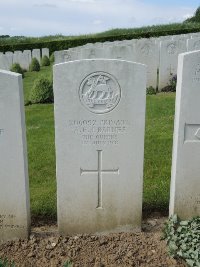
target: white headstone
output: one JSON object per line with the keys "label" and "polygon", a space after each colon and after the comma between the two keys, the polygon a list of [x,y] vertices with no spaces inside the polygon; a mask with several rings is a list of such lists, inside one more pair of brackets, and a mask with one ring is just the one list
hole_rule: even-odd
{"label": "white headstone", "polygon": [[0,151],[1,149],[0,158],[0,167],[1,171],[0,184],[0,242],[1,242],[17,238],[27,238],[28,236],[30,225],[29,191],[26,142],[24,108],[22,81],[21,75],[12,72],[4,71],[0,71]]}
{"label": "white headstone", "polygon": [[157,73],[159,62],[159,45],[155,40],[145,39],[140,39],[136,44],[136,62],[138,62],[147,65],[147,87],[148,87],[152,86],[155,90],[157,87]]}
{"label": "white headstone", "polygon": [[36,58],[39,62],[40,63],[41,58],[41,54],[40,49],[33,49],[32,52],[32,58]]}
{"label": "white headstone", "polygon": [[143,159],[146,88],[146,67],[141,64],[117,60],[97,59],[95,60],[85,60],[70,62],[64,64],[54,65],[55,124],[56,136],[57,176],[58,216],[58,226],[60,234],[131,231],[141,227],[142,201]]}
{"label": "white headstone", "polygon": [[29,66],[31,64],[32,56],[31,50],[25,50],[24,49],[23,54],[28,56],[28,58]]}
{"label": "white headstone", "polygon": [[42,57],[47,56],[49,59],[49,48],[42,48]]}
{"label": "white headstone", "polygon": [[170,215],[177,214],[182,220],[190,219],[196,216],[200,216],[200,176],[199,172],[200,160],[200,120],[199,116],[200,112],[200,66],[200,51],[196,52],[192,52],[179,55],[178,78],[176,100],[176,106],[173,149],[172,172],[171,184],[170,205]]}
{"label": "white headstone", "polygon": [[20,64],[20,60],[22,56],[22,51],[14,51],[13,58],[13,64],[16,63]]}
{"label": "white headstone", "polygon": [[161,91],[161,89],[168,85],[171,77],[177,74],[178,56],[181,53],[186,52],[187,48],[186,44],[186,40],[184,41],[162,41],[160,44],[160,53],[159,72],[159,83],[158,90]]}
{"label": "white headstone", "polygon": [[8,61],[9,69],[8,69],[9,71],[13,63],[13,52],[9,51],[5,53],[6,56]]}
{"label": "white headstone", "polygon": [[10,70],[10,69],[12,65],[11,63],[13,62],[11,61],[12,59],[10,55],[7,55],[3,54],[1,55],[0,56],[0,69],[5,70]]}

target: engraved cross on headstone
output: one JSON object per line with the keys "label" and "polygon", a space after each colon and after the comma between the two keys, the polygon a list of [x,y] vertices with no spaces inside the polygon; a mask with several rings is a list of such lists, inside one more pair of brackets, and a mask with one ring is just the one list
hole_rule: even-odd
{"label": "engraved cross on headstone", "polygon": [[98,154],[98,165],[97,170],[86,170],[80,169],[80,173],[81,175],[88,174],[97,174],[98,176],[98,200],[97,209],[102,209],[102,176],[104,174],[115,174],[119,175],[119,168],[117,169],[112,169],[104,170],[102,166],[102,150],[97,150]]}

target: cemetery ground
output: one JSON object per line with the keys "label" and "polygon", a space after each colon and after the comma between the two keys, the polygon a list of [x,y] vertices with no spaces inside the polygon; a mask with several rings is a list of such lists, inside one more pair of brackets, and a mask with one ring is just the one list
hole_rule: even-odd
{"label": "cemetery ground", "polygon": [[[175,97],[175,93],[161,93],[156,95],[147,95],[146,120],[145,144],[144,184],[143,205],[143,232],[135,234],[115,234],[97,237],[89,235],[79,235],[71,237],[59,237],[57,232],[56,223],[56,177],[55,156],[53,104],[48,104],[26,105],[26,119],[30,185],[32,224],[32,234],[29,240],[19,240],[15,242],[12,241],[0,246],[0,258],[7,258],[14,261],[17,266],[63,266],[69,259],[76,266],[173,266],[185,266],[184,264],[170,258],[167,254],[167,250],[165,242],[160,240],[162,233],[163,223],[167,219],[168,209],[170,179],[173,129]],[[43,67],[39,73],[33,72],[26,72],[24,82],[24,89],[25,103],[28,103],[28,99],[29,93],[35,79],[39,76],[51,77],[51,67]]]}

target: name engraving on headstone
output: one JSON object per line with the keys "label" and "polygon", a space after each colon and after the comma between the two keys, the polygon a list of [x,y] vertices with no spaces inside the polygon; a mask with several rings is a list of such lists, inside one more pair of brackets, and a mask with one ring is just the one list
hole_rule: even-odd
{"label": "name engraving on headstone", "polygon": [[185,124],[184,139],[184,143],[193,142],[200,142],[200,124]]}
{"label": "name engraving on headstone", "polygon": [[81,168],[80,171],[80,175],[89,174],[97,174],[98,176],[98,201],[96,210],[97,209],[103,209],[102,189],[102,175],[105,174],[115,174],[119,175],[119,168],[114,169],[110,169],[104,170],[102,164],[102,157],[103,151],[101,150],[97,150],[98,156],[98,165],[97,170],[85,170]]}
{"label": "name engraving on headstone", "polygon": [[67,121],[67,127],[69,127],[73,133],[79,135],[81,138],[81,143],[84,145],[118,145],[119,140],[119,135],[125,134],[128,130],[128,128],[130,124],[127,120],[99,120],[95,119],[97,120],[71,120]]}
{"label": "name engraving on headstone", "polygon": [[4,129],[0,129],[0,136],[4,133]]}
{"label": "name engraving on headstone", "polygon": [[16,220],[16,216],[13,214],[7,214],[9,215],[4,214],[0,214],[0,229],[7,229],[14,230],[25,229],[25,226],[23,225],[17,224],[12,222]]}

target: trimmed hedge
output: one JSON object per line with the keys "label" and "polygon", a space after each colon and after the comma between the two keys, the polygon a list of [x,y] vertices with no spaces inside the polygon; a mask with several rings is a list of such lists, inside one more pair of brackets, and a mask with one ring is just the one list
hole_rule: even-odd
{"label": "trimmed hedge", "polygon": [[127,40],[145,38],[156,37],[170,35],[174,35],[190,33],[200,32],[200,25],[197,25],[199,26],[192,28],[188,28],[167,30],[163,30],[151,31],[151,30],[138,33],[127,34],[115,35],[106,36],[88,37],[76,37],[69,39],[43,42],[14,44],[10,45],[0,45],[0,52],[14,51],[21,50],[21,51],[26,50],[31,50],[36,48],[40,48],[40,49],[45,47],[49,48],[50,52],[51,53],[55,51],[57,51],[67,49],[72,47],[81,46],[88,43],[92,43],[99,42]]}

